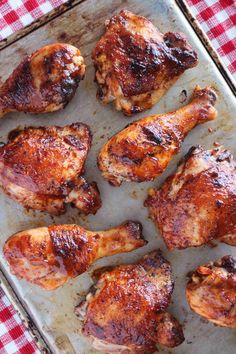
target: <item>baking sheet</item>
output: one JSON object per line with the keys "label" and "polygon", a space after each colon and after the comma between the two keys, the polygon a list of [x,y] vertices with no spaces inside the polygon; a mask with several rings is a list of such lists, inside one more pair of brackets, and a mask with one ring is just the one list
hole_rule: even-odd
{"label": "baking sheet", "polygon": [[[209,354],[218,353],[231,354],[235,352],[236,338],[234,330],[217,327],[207,322],[189,310],[185,297],[186,274],[201,264],[228,254],[236,255],[235,248],[221,244],[215,248],[203,247],[180,251],[168,252],[153,224],[148,218],[148,210],[142,206],[149,186],[159,186],[170,173],[174,171],[179,160],[192,145],[201,144],[207,148],[211,148],[215,140],[222,144],[236,156],[235,136],[236,130],[236,120],[234,114],[236,104],[234,96],[184,16],[172,0],[161,1],[153,0],[144,1],[134,0],[99,1],[87,0],[74,8],[6,48],[0,52],[0,70],[1,80],[4,81],[24,55],[44,45],[58,41],[71,43],[79,47],[85,59],[87,66],[86,75],[71,103],[62,111],[38,116],[21,113],[8,114],[0,123],[0,141],[6,141],[8,132],[17,127],[47,125],[63,125],[78,121],[89,124],[93,133],[93,145],[86,162],[86,176],[89,181],[96,180],[100,189],[103,205],[95,216],[81,216],[76,209],[68,208],[66,215],[54,217],[38,212],[27,212],[19,205],[2,194],[0,196],[0,231],[1,263],[2,269],[45,339],[53,353],[68,353],[89,354],[96,353],[85,338],[80,335],[81,324],[74,314],[74,308],[83,298],[92,283],[90,275],[93,270],[101,266],[132,262],[153,249],[161,248],[165,257],[172,263],[175,280],[175,289],[169,310],[183,323],[186,341],[174,350],[160,348],[162,353],[197,354]],[[159,102],[149,111],[138,114],[131,118],[125,118],[121,112],[116,112],[112,106],[102,106],[96,99],[96,86],[93,81],[94,71],[90,58],[91,50],[104,31],[104,20],[125,8],[150,19],[161,32],[178,31],[186,33],[190,42],[199,53],[199,65],[195,68],[187,71]],[[108,228],[119,224],[128,219],[141,221],[144,228],[143,233],[149,244],[145,247],[129,254],[123,254],[97,261],[86,274],[80,276],[53,292],[48,292],[24,281],[19,281],[10,274],[2,254],[2,245],[11,234],[24,229],[57,223],[79,223],[86,228],[96,230]],[[217,107],[219,114],[217,120],[195,128],[186,139],[179,154],[173,158],[168,168],[163,175],[151,183],[127,183],[118,188],[111,187],[102,177],[96,166],[96,157],[101,147],[109,137],[120,130],[130,122],[146,115],[170,111],[181,106],[180,99],[181,90],[186,89],[189,98],[196,83],[201,86],[212,85],[219,93]],[[214,130],[211,134],[207,131],[210,127]]]}

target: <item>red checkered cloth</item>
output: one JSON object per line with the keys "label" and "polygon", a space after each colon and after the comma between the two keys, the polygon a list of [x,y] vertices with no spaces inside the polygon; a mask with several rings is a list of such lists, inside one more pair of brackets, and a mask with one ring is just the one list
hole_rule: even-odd
{"label": "red checkered cloth", "polygon": [[225,65],[229,70],[236,80],[236,0],[187,0],[188,3],[194,16],[198,21],[209,38],[211,42],[215,48],[218,52]]}
{"label": "red checkered cloth", "polygon": [[24,325],[16,311],[9,301],[2,289],[0,287],[0,354],[40,354],[40,352],[37,348],[35,343],[33,339]]}
{"label": "red checkered cloth", "polygon": [[46,14],[63,3],[67,2],[67,0],[0,0],[0,41],[6,38],[15,32],[21,29],[30,24],[42,16]]}
{"label": "red checkered cloth", "polygon": [[[191,8],[193,14],[199,22],[223,60],[223,61],[233,75],[236,79],[236,4],[235,0],[186,0]],[[26,26],[58,6],[68,1],[65,0],[0,0],[0,41]],[[0,354],[34,354],[39,353],[29,333],[4,293],[0,287]]]}

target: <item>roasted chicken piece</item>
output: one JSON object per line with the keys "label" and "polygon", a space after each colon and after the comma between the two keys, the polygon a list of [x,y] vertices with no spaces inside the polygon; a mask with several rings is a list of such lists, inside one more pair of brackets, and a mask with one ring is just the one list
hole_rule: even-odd
{"label": "roasted chicken piece", "polygon": [[27,128],[22,131],[14,131],[10,133],[8,143],[0,147],[0,185],[4,192],[10,197],[20,203],[25,207],[48,212],[51,214],[62,214],[65,210],[65,203],[71,203],[85,213],[95,213],[101,205],[100,195],[95,182],[88,184],[81,175],[84,169],[85,160],[91,145],[91,133],[89,127],[82,123],[76,123],[63,127],[52,126],[35,128]]}
{"label": "roasted chicken piece", "polygon": [[6,258],[10,266],[11,272],[17,276],[48,290],[52,290],[62,285],[68,280],[77,276],[85,272],[94,261],[100,258],[123,252],[129,252],[145,245],[146,243],[142,236],[142,228],[140,223],[129,221],[122,225],[106,231],[88,231],[78,225],[52,225],[48,227],[42,227],[17,233],[10,237],[6,242],[3,249]]}
{"label": "roasted chicken piece", "polygon": [[198,60],[196,52],[191,47],[183,34],[170,32],[163,34],[158,32],[156,28],[150,21],[143,17],[135,15],[129,11],[123,10],[119,14],[114,16],[109,20],[105,22],[106,31],[95,47],[92,54],[96,72],[95,79],[98,84],[98,90],[97,97],[105,104],[113,101],[117,110],[122,110],[126,115],[130,115],[151,108],[186,70],[197,65]]}
{"label": "roasted chicken piece", "polygon": [[87,296],[85,301],[80,304],[76,309],[76,313],[83,322],[83,334],[90,339],[94,348],[101,350],[107,353],[138,354],[155,353],[157,343],[169,347],[174,347],[181,344],[184,339],[182,328],[178,322],[172,315],[165,311],[170,301],[174,285],[171,273],[171,266],[162,256],[160,251],[154,251],[145,256],[138,262],[132,265],[124,265],[118,266],[109,271],[100,272],[100,276],[98,282]]}
{"label": "roasted chicken piece", "polygon": [[150,181],[162,173],[167,166],[173,155],[179,151],[181,144],[188,132],[197,125],[216,118],[217,112],[214,106],[216,99],[216,95],[212,88],[201,89],[197,86],[194,91],[192,99],[190,103],[174,112],[147,117],[134,122],[127,126],[126,128],[115,135],[103,146],[98,157],[98,166],[101,171],[103,176],[113,185],[118,186],[124,181],[133,181],[137,182]]}
{"label": "roasted chicken piece", "polygon": [[215,239],[236,247],[236,165],[230,152],[221,147],[206,151],[199,147],[194,147],[190,149],[183,162],[178,168],[175,174],[169,177],[159,190],[151,189],[145,205],[149,207],[150,215],[158,228],[169,250],[200,246],[206,244]]}
{"label": "roasted chicken piece", "polygon": [[41,48],[25,58],[13,72],[0,89],[0,118],[8,112],[15,111],[20,111],[32,113],[43,113],[55,111],[64,107],[72,98],[77,88],[80,81],[84,78],[85,69],[84,60],[79,50],[73,46],[68,44],[56,43]]}
{"label": "roasted chicken piece", "polygon": [[186,293],[188,302],[192,310],[197,313],[197,314],[218,325],[227,327],[236,328],[236,259],[231,256],[226,256],[218,261],[210,263],[206,265],[200,266],[197,269],[192,275],[187,285]]}

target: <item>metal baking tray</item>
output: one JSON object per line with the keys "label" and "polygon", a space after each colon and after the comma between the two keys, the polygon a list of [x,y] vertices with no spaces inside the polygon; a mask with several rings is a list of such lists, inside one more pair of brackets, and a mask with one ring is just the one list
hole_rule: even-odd
{"label": "metal baking tray", "polygon": [[[221,244],[212,248],[206,246],[187,250],[168,252],[162,240],[148,216],[148,211],[143,205],[148,187],[160,185],[170,173],[174,171],[177,163],[192,145],[202,144],[205,148],[211,148],[216,141],[229,148],[236,158],[236,147],[235,143],[236,127],[234,87],[232,77],[224,68],[183,1],[165,0],[100,0],[88,0],[78,2],[69,9],[56,17],[37,28],[33,27],[31,32],[5,47],[0,53],[0,78],[3,82],[25,55],[40,47],[53,42],[68,42],[80,48],[87,65],[86,75],[71,103],[63,111],[42,115],[27,115],[23,113],[8,114],[0,123],[0,141],[6,141],[9,131],[17,127],[47,125],[63,125],[78,121],[89,124],[93,133],[93,145],[86,162],[86,175],[89,181],[97,180],[103,203],[102,207],[95,216],[81,216],[76,209],[68,208],[66,214],[56,218],[39,212],[28,212],[15,202],[0,193],[0,219],[1,285],[18,309],[21,316],[35,337],[42,352],[47,349],[53,353],[80,354],[91,354],[96,353],[85,338],[80,334],[81,324],[74,314],[74,308],[83,298],[92,283],[90,275],[93,270],[101,266],[133,262],[149,251],[158,248],[162,249],[165,257],[172,263],[175,280],[175,288],[170,309],[183,325],[186,339],[182,345],[172,350],[160,349],[164,353],[193,354],[235,353],[235,330],[217,327],[205,321],[191,311],[186,302],[185,294],[186,274],[200,264],[227,254],[236,255],[236,248]],[[158,103],[149,111],[138,114],[131,118],[125,118],[122,113],[115,111],[112,106],[102,106],[96,99],[96,86],[93,81],[94,71],[90,55],[93,47],[104,31],[104,21],[124,8],[145,16],[153,22],[161,32],[178,31],[185,33],[199,55],[199,65],[195,68],[187,71]],[[123,254],[97,261],[88,272],[70,281],[62,287],[52,292],[48,292],[11,275],[2,253],[2,245],[9,236],[20,230],[56,223],[79,223],[86,228],[95,229],[105,229],[119,224],[128,219],[138,220],[143,224],[145,237],[149,242],[147,246],[129,254]],[[217,108],[219,113],[217,120],[197,127],[187,137],[179,154],[173,158],[167,170],[152,183],[127,183],[118,188],[111,187],[102,177],[96,166],[96,157],[101,147],[109,137],[123,128],[129,122],[147,115],[171,111],[186,103],[181,103],[181,93],[184,88],[189,98],[196,84],[201,86],[212,85],[218,92]],[[213,128],[211,134],[207,128]]]}

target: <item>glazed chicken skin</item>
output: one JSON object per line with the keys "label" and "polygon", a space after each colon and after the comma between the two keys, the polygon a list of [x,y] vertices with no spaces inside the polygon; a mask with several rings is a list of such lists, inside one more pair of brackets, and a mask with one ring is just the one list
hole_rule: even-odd
{"label": "glazed chicken skin", "polygon": [[80,81],[84,78],[85,68],[84,60],[79,50],[72,45],[60,43],[55,43],[44,47],[27,56],[23,60],[6,81],[0,89],[0,118],[10,111],[20,111],[32,113],[45,113],[55,111],[64,107],[71,99],[74,95]]}
{"label": "glazed chicken skin", "polygon": [[194,271],[187,285],[186,294],[189,305],[194,312],[217,325],[227,327],[236,328],[236,259],[231,256],[226,256],[215,262],[211,262],[207,265],[199,266],[195,272]]}
{"label": "glazed chicken skin", "polygon": [[174,112],[147,117],[134,122],[112,137],[102,148],[98,157],[98,166],[102,173],[103,177],[109,181],[113,186],[118,186],[124,181],[144,182],[153,180],[165,170],[169,162],[174,154],[178,153],[182,142],[186,136],[196,125],[215,119],[217,112],[214,106],[216,99],[216,95],[213,89],[209,88],[201,89],[197,86],[195,89],[190,103]]}
{"label": "glazed chicken skin", "polygon": [[5,257],[9,264],[11,272],[15,275],[39,286],[47,290],[53,290],[62,285],[68,280],[77,276],[85,272],[94,261],[100,258],[123,252],[129,252],[146,244],[142,236],[142,228],[140,223],[129,221],[122,225],[106,231],[92,231],[86,230],[78,225],[54,225],[23,231],[15,234],[8,239],[5,244],[3,250]]}
{"label": "glazed chicken skin", "polygon": [[94,348],[108,353],[137,354],[144,354],[156,352],[156,344],[160,344],[168,347],[174,347],[180,345],[184,339],[182,328],[176,319],[166,311],[166,309],[170,301],[174,285],[171,273],[171,266],[163,257],[159,251],[154,251],[143,257],[138,263],[131,265],[122,265],[106,271],[101,270],[98,282],[87,296],[85,301],[80,304],[76,309],[76,313],[83,322],[83,328],[82,333],[90,339]]}
{"label": "glazed chicken skin", "polygon": [[71,203],[76,207],[86,214],[90,213],[94,214],[101,205],[100,195],[95,181],[89,185],[81,175],[84,170],[85,160],[91,145],[92,136],[89,127],[82,123],[75,123],[64,127],[53,126],[34,128],[27,128],[22,131],[14,131],[10,133],[8,143],[0,147],[0,186],[7,195],[21,204],[25,207],[37,210],[46,211],[51,214],[59,215],[65,212],[65,203]]}
{"label": "glazed chicken skin", "polygon": [[105,22],[106,32],[99,41],[93,51],[92,56],[96,70],[95,79],[98,84],[98,89],[97,96],[100,101],[105,104],[113,101],[117,110],[122,110],[125,115],[130,115],[150,108],[161,98],[171,85],[188,69],[196,66],[198,61],[196,52],[191,47],[183,34],[170,32],[163,34],[158,32],[156,28],[150,21],[143,17],[135,15],[129,11],[123,10],[119,14],[114,16],[109,20]]}
{"label": "glazed chicken skin", "polygon": [[206,151],[201,147],[194,147],[190,149],[183,162],[178,168],[175,174],[169,177],[159,190],[154,189],[150,189],[148,198],[145,205],[149,207],[150,215],[158,228],[169,250],[180,249],[199,246],[206,244],[215,239],[236,247],[236,165],[230,152],[221,147]]}

